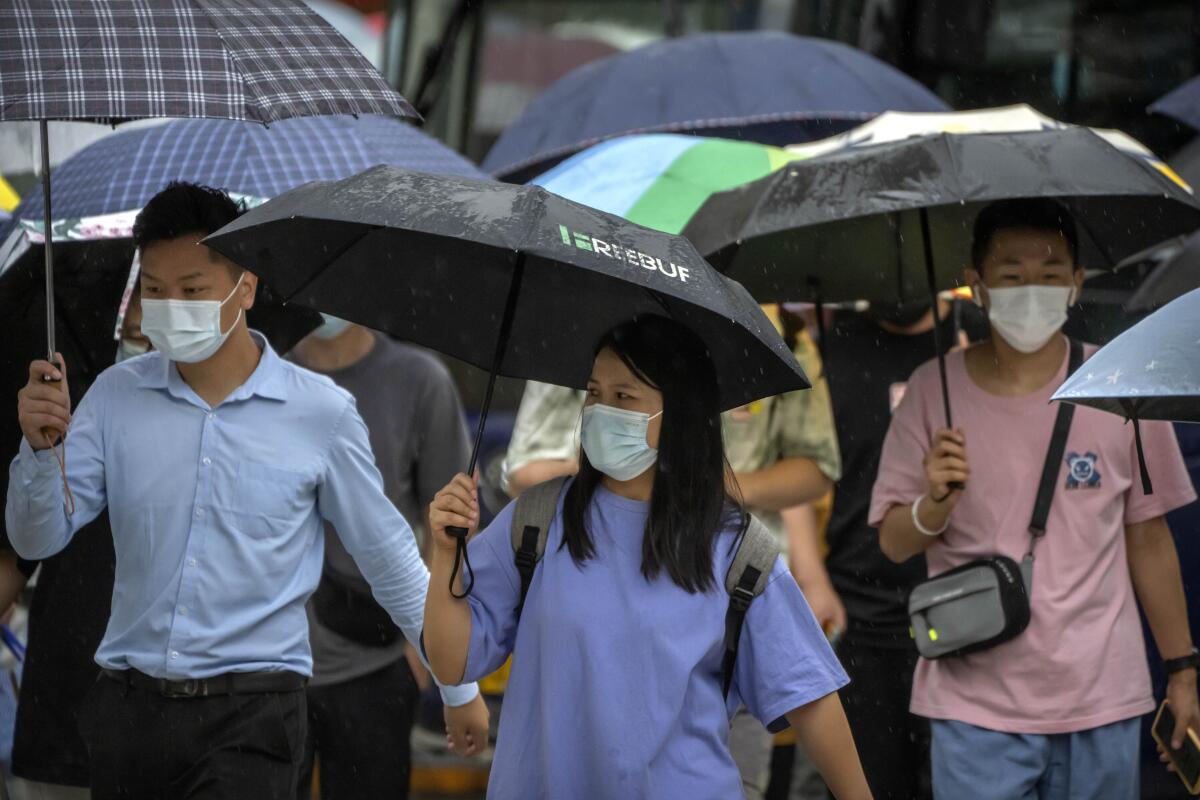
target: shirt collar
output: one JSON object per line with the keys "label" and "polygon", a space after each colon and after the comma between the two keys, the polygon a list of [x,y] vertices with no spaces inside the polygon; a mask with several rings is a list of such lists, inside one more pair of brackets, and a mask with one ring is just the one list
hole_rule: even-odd
{"label": "shirt collar", "polygon": [[[288,399],[284,377],[285,365],[264,335],[251,329],[249,333],[261,350],[260,361],[248,379],[225,399],[222,404],[245,399],[256,395],[268,399],[282,401]],[[179,373],[172,361],[161,354],[148,366],[139,384],[140,387],[160,390],[165,389],[173,396],[190,401],[195,395]]]}

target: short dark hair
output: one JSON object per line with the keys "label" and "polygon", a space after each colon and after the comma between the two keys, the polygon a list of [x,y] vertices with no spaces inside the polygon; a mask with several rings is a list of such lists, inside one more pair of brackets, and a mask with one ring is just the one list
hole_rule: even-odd
{"label": "short dark hair", "polygon": [[188,234],[199,233],[206,236],[220,229],[241,215],[245,209],[222,190],[190,182],[174,181],[149,200],[135,219],[133,230],[134,246],[140,250],[156,242],[175,239]]}
{"label": "short dark hair", "polygon": [[[676,585],[690,593],[705,592],[714,586],[714,547],[719,534],[743,521],[742,507],[726,490],[726,473],[730,470],[724,454],[717,375],[705,343],[688,328],[663,316],[645,315],[611,329],[596,346],[595,353],[609,347],[639,379],[663,393],[663,411],[656,476],[642,543],[642,575],[649,581],[664,572]],[[585,519],[602,475],[581,452],[579,473],[565,495],[563,514],[564,535],[562,544],[580,567],[597,553]]]}
{"label": "short dark hair", "polygon": [[997,200],[981,210],[975,220],[971,253],[972,264],[977,270],[981,268],[993,239],[998,232],[1013,229],[1027,229],[1059,233],[1067,243],[1075,268],[1080,268],[1078,257],[1078,239],[1076,223],[1070,211],[1060,202],[1047,198]]}

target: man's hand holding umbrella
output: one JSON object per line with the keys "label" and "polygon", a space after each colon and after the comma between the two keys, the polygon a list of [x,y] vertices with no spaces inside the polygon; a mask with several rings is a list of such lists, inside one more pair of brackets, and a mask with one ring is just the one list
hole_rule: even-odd
{"label": "man's hand holding umbrella", "polygon": [[29,381],[18,393],[18,414],[21,430],[32,448],[37,451],[49,449],[66,434],[71,419],[71,403],[68,391],[66,365],[61,355],[56,353],[57,366],[45,360],[34,360],[29,367]]}

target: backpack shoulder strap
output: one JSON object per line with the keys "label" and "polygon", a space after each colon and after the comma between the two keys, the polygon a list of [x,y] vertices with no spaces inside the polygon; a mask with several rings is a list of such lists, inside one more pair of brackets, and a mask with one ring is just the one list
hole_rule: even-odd
{"label": "backpack shoulder strap", "polygon": [[754,515],[747,515],[747,525],[725,578],[725,588],[730,597],[725,623],[725,630],[722,686],[723,694],[727,696],[731,686],[741,630],[751,602],[764,591],[775,563],[781,552],[775,536]]}
{"label": "backpack shoulder strap", "polygon": [[560,477],[537,485],[527,490],[517,498],[511,525],[511,541],[515,562],[521,581],[520,602],[516,610],[519,617],[535,570],[545,551],[549,528],[554,518],[561,492],[567,478]]}

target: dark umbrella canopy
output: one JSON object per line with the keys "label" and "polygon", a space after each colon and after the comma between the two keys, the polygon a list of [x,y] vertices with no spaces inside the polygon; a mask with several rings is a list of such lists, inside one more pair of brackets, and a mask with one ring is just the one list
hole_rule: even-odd
{"label": "dark umbrella canopy", "polygon": [[1159,99],[1148,108],[1149,111],[1165,115],[1185,123],[1200,131],[1200,75],[1187,81]]}
{"label": "dark umbrella canopy", "polygon": [[589,374],[595,344],[609,329],[640,314],[668,315],[695,331],[707,344],[718,371],[723,408],[809,386],[799,366],[761,310],[740,286],[714,272],[685,239],[638,226],[531,186],[518,186],[439,176],[382,166],[336,183],[310,183],[257,208],[205,240],[207,244],[262,277],[290,301],[325,311],[430,347],[499,374],[583,388]]}
{"label": "dark umbrella canopy", "polygon": [[912,298],[928,294],[922,212],[928,221],[930,254],[939,290],[955,286],[968,259],[974,218],[982,206],[998,199],[1044,197],[1060,199],[1077,218],[1080,240],[1079,262],[1088,269],[1113,269],[1128,255],[1200,226],[1200,210],[1191,194],[1144,161],[1125,154],[1086,128],[1014,133],[938,134],[836,153],[793,164],[761,180],[712,197],[683,231],[717,266],[744,283],[759,301],[811,299],[839,300]]}
{"label": "dark umbrella canopy", "polygon": [[410,105],[391,88],[367,59],[301,0],[0,0],[0,120],[120,120],[150,117],[204,117],[273,122],[295,116],[374,113],[418,117]]}
{"label": "dark umbrella canopy", "polygon": [[1166,242],[1138,258],[1137,262],[1151,264],[1151,271],[1125,303],[1125,309],[1132,311],[1148,311],[1164,305],[1187,293],[1200,287],[1200,232],[1187,237]]}
{"label": "dark umbrella canopy", "polygon": [[840,133],[886,110],[947,111],[946,104],[916,81],[866,53],[835,42],[769,31],[712,34],[664,40],[582,66],[560,79],[535,100],[503,134],[484,160],[483,169],[506,180],[523,183],[567,156],[604,139],[630,133],[674,131],[782,145]]}
{"label": "dark umbrella canopy", "polygon": [[1177,299],[1124,332],[1099,350],[1056,392],[1052,399],[1086,405],[1131,419],[1200,422],[1200,361],[1196,358],[1200,343],[1200,290],[1195,290]]}

